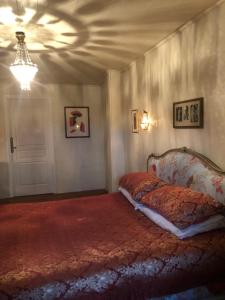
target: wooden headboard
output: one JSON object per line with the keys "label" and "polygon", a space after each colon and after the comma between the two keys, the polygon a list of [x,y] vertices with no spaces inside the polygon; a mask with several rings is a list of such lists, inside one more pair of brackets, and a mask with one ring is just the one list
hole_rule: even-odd
{"label": "wooden headboard", "polygon": [[173,149],[167,151],[161,155],[152,154],[148,157],[147,164],[147,170],[155,173],[159,177],[163,180],[171,184],[179,185],[189,187],[194,190],[205,193],[211,195],[215,199],[225,205],[225,172],[213,162],[205,156],[199,153],[185,147],[181,148]]}

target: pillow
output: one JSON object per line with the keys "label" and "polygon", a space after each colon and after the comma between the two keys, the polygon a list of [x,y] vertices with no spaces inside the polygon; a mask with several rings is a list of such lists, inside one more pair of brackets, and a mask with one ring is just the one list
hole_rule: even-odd
{"label": "pillow", "polygon": [[139,203],[135,201],[127,190],[121,187],[118,188],[118,189],[125,197],[136,209],[136,204]]}
{"label": "pillow", "polygon": [[118,189],[125,197],[130,203],[134,206],[135,210],[138,210],[140,205],[142,206],[144,206],[139,203],[140,202],[135,201],[127,190],[121,187],[118,188]]}
{"label": "pillow", "polygon": [[223,214],[224,209],[223,205],[215,201],[211,196],[198,192],[194,191],[189,188],[178,186],[171,186],[167,185],[159,189],[147,194],[141,198],[140,202],[161,215],[178,228],[182,230],[190,226],[191,225],[200,223],[206,220],[211,217],[219,214]]}
{"label": "pillow", "polygon": [[147,193],[165,185],[166,185],[166,183],[152,173],[144,172],[137,172],[133,173],[129,173],[121,177],[119,181],[119,186],[127,190],[132,197],[135,201],[139,201],[141,197]]}
{"label": "pillow", "polygon": [[207,220],[201,223],[192,225],[184,229],[180,229],[166,219],[161,215],[157,213],[149,208],[145,206],[140,204],[138,208],[142,213],[146,215],[149,219],[162,228],[170,232],[175,235],[180,239],[184,239],[198,234],[216,229],[223,228],[225,227],[225,220],[224,216],[220,215],[216,215],[211,217]]}

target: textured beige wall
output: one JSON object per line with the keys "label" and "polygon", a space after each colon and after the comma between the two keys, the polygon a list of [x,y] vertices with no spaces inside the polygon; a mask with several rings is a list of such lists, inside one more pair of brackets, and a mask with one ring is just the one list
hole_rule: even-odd
{"label": "textured beige wall", "polygon": [[[220,166],[225,169],[224,151],[225,147],[225,5],[223,2],[191,22],[147,53],[144,58],[133,62],[127,71],[123,73],[123,103],[128,125],[130,109],[148,109],[154,118],[158,120],[158,126],[149,133],[132,134],[131,129],[127,127],[126,141],[127,155],[126,166],[127,170],[143,169],[147,154],[152,152],[161,153],[170,148],[185,146],[189,147],[206,155]],[[172,103],[199,97],[204,97],[205,113],[204,129],[173,129],[172,118]]]}
{"label": "textured beige wall", "polygon": [[[49,98],[51,102],[53,137],[53,143],[55,159],[54,161],[56,177],[56,193],[62,193],[76,191],[100,189],[104,189],[106,185],[105,180],[105,107],[102,95],[101,87],[93,85],[63,85],[49,84],[45,85],[32,86],[31,97],[42,97]],[[1,96],[0,101],[0,198],[9,197],[9,158],[7,152],[7,145],[8,139],[6,133],[4,118],[6,118],[4,111],[4,100],[7,95],[18,95],[19,91],[8,84],[0,84],[0,91]],[[78,139],[80,138],[68,139],[65,138],[64,111],[64,106],[89,106],[90,110],[90,122],[91,138]]]}
{"label": "textured beige wall", "polygon": [[125,124],[122,110],[121,87],[121,75],[119,71],[115,70],[109,70],[107,78],[107,88],[108,92],[106,96],[106,114],[107,136],[106,142],[107,148],[107,188],[109,192],[117,191],[119,178],[124,175],[125,169],[125,160],[124,137],[124,133],[123,129]]}
{"label": "textured beige wall", "polygon": [[[55,160],[56,172],[57,192],[62,193],[72,191],[92,190],[105,188],[105,145],[104,141],[105,133],[105,110],[101,92],[101,87],[92,85],[79,86],[67,85],[60,86],[52,85],[48,85],[49,95],[52,100],[54,142]],[[65,137],[64,118],[64,106],[89,106],[90,112],[90,138],[82,138],[66,139]]]}

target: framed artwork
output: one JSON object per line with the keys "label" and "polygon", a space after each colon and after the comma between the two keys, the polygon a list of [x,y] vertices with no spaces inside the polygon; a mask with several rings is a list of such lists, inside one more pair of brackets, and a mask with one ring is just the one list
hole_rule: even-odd
{"label": "framed artwork", "polygon": [[203,98],[197,98],[195,99],[178,102],[173,103],[173,128],[203,128]]}
{"label": "framed artwork", "polygon": [[90,128],[89,111],[89,107],[64,107],[65,121],[65,130],[66,138],[85,138],[90,137]]}
{"label": "framed artwork", "polygon": [[138,133],[139,131],[139,127],[138,114],[138,110],[132,110],[131,113],[131,119],[132,129],[132,133]]}

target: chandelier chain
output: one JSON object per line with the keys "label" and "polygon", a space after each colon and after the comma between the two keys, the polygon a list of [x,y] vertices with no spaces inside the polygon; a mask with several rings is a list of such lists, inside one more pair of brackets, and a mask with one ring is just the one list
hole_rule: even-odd
{"label": "chandelier chain", "polygon": [[31,64],[32,66],[32,62],[28,52],[28,50],[25,43],[23,42],[19,42],[17,45],[17,49],[16,56],[14,64]]}

